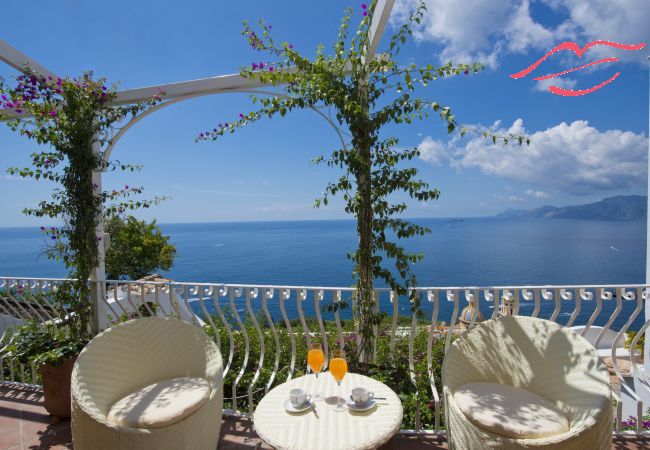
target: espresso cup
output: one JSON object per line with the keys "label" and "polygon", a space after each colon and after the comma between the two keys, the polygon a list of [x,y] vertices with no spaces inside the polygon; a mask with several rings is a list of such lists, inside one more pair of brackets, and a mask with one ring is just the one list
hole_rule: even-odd
{"label": "espresso cup", "polygon": [[311,395],[308,395],[305,390],[298,388],[290,390],[289,396],[292,406],[296,408],[302,406],[311,399]]}
{"label": "espresso cup", "polygon": [[369,391],[365,388],[361,387],[358,387],[351,390],[351,398],[353,402],[358,405],[361,405],[366,403],[373,399],[374,393]]}

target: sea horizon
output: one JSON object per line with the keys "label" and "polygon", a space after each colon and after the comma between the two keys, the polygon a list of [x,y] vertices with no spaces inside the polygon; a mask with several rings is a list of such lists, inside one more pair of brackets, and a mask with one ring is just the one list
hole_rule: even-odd
{"label": "sea horizon", "polygon": [[[603,221],[599,220],[468,218],[446,218],[412,219],[417,223],[432,228],[431,235],[401,241],[408,250],[425,253],[424,261],[413,266],[420,287],[439,287],[636,285],[645,283],[646,221]],[[177,247],[177,256],[173,267],[162,275],[178,282],[248,285],[333,287],[349,287],[353,285],[352,264],[345,255],[355,248],[357,238],[354,220],[332,220],[242,221],[235,222],[159,223],[161,229]],[[37,227],[0,228],[0,276],[44,278],[65,277],[67,272],[63,266],[40,255],[46,242]],[[582,302],[582,308],[575,324],[586,323],[596,302]],[[574,301],[563,300],[558,322],[566,322],[575,305]],[[626,302],[623,310],[612,326],[620,328],[632,310],[633,305]],[[615,306],[613,301],[607,303],[595,324],[603,324]],[[443,301],[440,320],[448,320],[454,304]],[[551,316],[554,302],[544,302],[540,317]],[[407,300],[401,300],[399,313],[407,315],[411,312]],[[381,303],[381,310],[391,311],[391,304],[385,298]],[[305,314],[314,314],[312,301],[305,303]],[[483,300],[480,307],[487,317],[492,311]],[[274,319],[279,318],[277,303],[270,308]],[[295,301],[290,301],[289,315],[295,316]],[[431,304],[423,302],[423,311],[430,314]],[[526,315],[531,304],[522,304],[522,313]],[[632,325],[639,326],[643,322],[640,316]],[[376,287],[385,287],[379,281]]]}

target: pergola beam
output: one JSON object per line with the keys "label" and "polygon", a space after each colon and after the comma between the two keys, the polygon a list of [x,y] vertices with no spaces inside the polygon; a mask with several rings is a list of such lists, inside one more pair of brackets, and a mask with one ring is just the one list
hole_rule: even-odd
{"label": "pergola beam", "polygon": [[22,73],[26,73],[26,67],[39,74],[46,77],[56,77],[56,74],[21,52],[5,41],[0,39],[0,61],[4,62]]}
{"label": "pergola beam", "polygon": [[370,40],[366,57],[366,61],[371,61],[375,56],[385,29],[386,24],[387,24],[395,2],[395,0],[378,0],[373,14],[370,26],[369,35]]}
{"label": "pergola beam", "polygon": [[[254,89],[263,86],[263,84],[253,80],[241,77],[238,73],[221,76],[152,86],[119,91],[113,101],[114,104],[127,104],[146,101],[163,91],[165,99],[172,99],[194,94],[203,94],[224,92],[238,90]],[[372,60],[375,56],[384,31],[389,19],[395,0],[378,0],[370,23],[368,52],[365,60]]]}
{"label": "pergola beam", "polygon": [[244,89],[251,89],[263,86],[263,84],[257,81],[243,77],[239,74],[226,75],[187,81],[178,82],[125,90],[117,92],[112,104],[127,104],[140,102],[148,100],[164,91],[164,99],[172,99],[194,94],[205,94]]}

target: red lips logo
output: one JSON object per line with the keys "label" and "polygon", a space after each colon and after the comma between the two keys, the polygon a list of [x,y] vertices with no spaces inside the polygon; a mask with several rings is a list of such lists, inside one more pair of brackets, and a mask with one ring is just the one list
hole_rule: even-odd
{"label": "red lips logo", "polygon": [[[647,45],[644,43],[630,45],[607,41],[598,40],[589,43],[582,47],[573,42],[565,42],[556,46],[533,64],[527,68],[517,73],[509,75],[515,80],[526,76],[534,70],[554,53],[564,50],[568,50],[574,52],[578,57],[582,57],[589,49],[595,46],[606,46],[629,51],[637,51],[642,49]],[[577,90],[560,88],[559,86],[551,86],[547,89],[553,94],[565,96],[580,96],[592,93],[615,80],[621,74],[617,71],[614,75],[599,84],[587,89]],[[600,64],[620,61],[615,57],[600,59],[571,69],[534,78],[534,80],[539,81],[559,77],[568,73],[580,70],[590,66],[594,66]]]}

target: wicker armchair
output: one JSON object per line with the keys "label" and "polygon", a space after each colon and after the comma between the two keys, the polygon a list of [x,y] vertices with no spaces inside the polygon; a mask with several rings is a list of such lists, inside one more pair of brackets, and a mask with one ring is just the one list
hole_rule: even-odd
{"label": "wicker armchair", "polygon": [[[134,320],[114,326],[98,335],[86,346],[77,359],[72,376],[72,431],[74,448],[79,450],[128,449],[215,449],[219,438],[223,402],[222,359],[218,348],[201,329],[180,320],[152,317]],[[206,380],[210,389],[208,397],[200,408],[181,420],[166,426],[157,428],[135,428],[117,424],[107,418],[111,406],[128,394],[150,384],[181,377],[196,377]]]}
{"label": "wicker armchair", "polygon": [[[516,316],[508,316],[481,323],[453,342],[443,362],[442,379],[449,444],[453,449],[591,449],[610,449],[612,444],[612,406],[608,372],[591,344],[575,333],[547,320]],[[472,422],[457,403],[454,394],[469,383],[489,382],[524,389],[548,401],[568,422],[568,431],[539,438],[514,438],[490,431]],[[511,417],[494,409],[492,420],[507,423]],[[481,399],[489,405],[488,395]],[[511,423],[522,419],[513,417]]]}

